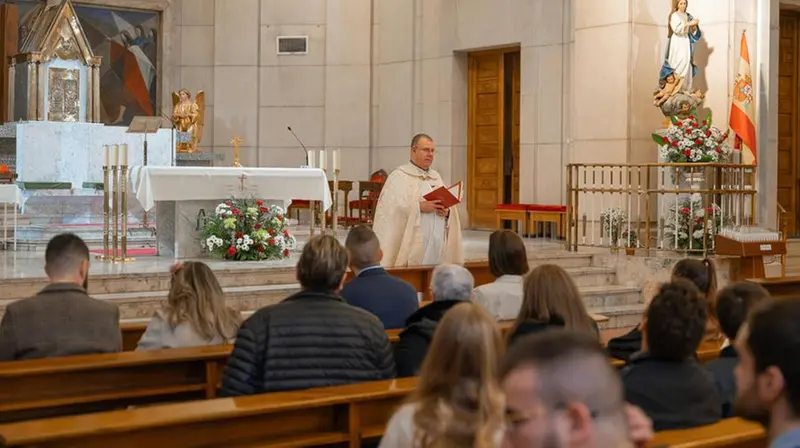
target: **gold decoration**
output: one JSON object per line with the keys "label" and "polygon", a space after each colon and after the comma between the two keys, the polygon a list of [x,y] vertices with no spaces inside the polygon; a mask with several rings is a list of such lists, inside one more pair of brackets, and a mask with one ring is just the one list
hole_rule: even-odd
{"label": "gold decoration", "polygon": [[233,167],[241,167],[240,160],[240,144],[244,142],[237,134],[230,142],[234,148],[234,160]]}
{"label": "gold decoration", "polygon": [[80,104],[79,86],[80,76],[80,71],[77,69],[49,68],[48,112],[50,121],[65,122],[75,122],[79,121]]}
{"label": "gold decoration", "polygon": [[205,100],[205,96],[204,91],[198,91],[195,101],[191,101],[191,92],[186,89],[182,89],[178,92],[173,92],[172,96],[173,100],[173,113],[172,120],[178,134],[178,142],[175,147],[179,153],[194,153],[202,139],[204,122]]}

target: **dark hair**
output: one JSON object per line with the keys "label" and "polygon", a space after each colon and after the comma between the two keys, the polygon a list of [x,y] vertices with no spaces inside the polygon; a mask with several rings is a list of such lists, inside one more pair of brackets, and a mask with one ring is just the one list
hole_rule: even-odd
{"label": "dark hair", "polygon": [[755,310],[749,320],[749,335],[747,341],[747,346],[752,353],[755,363],[756,372],[762,372],[771,366],[777,367],[781,372],[784,378],[786,395],[793,414],[797,415],[800,410],[800,359],[797,355],[800,351],[800,299],[793,298],[774,301],[764,308]]}
{"label": "dark hair", "polygon": [[518,234],[509,230],[497,230],[490,235],[488,256],[490,270],[495,277],[500,277],[504,275],[523,275],[527,273],[529,269],[526,250],[524,243]]}
{"label": "dark hair", "polygon": [[87,245],[81,238],[74,234],[70,233],[62,233],[54,237],[48,242],[45,253],[45,270],[49,277],[58,277],[76,272],[80,268],[81,262],[89,260],[89,250]]}
{"label": "dark hair", "polygon": [[649,353],[655,358],[673,361],[683,361],[694,354],[704,335],[707,317],[706,312],[705,301],[696,287],[689,281],[678,279],[670,283],[663,284],[649,306],[646,313],[646,339]]}
{"label": "dark hair", "polygon": [[[522,366],[529,365],[544,365],[557,362],[566,357],[578,355],[582,357],[594,355],[606,359],[607,355],[597,339],[584,332],[577,332],[564,329],[554,328],[537,333],[528,335],[521,338],[510,347],[504,359],[501,370],[501,378],[505,378],[511,372]],[[610,363],[606,364],[613,369]]]}
{"label": "dark hair", "polygon": [[724,288],[717,294],[716,305],[717,320],[719,321],[721,329],[727,338],[731,340],[735,339],[741,326],[746,320],[749,312],[759,303],[771,299],[770,295],[766,289],[755,283],[744,282],[730,285]]}
{"label": "dark hair", "polygon": [[672,279],[684,279],[693,283],[706,300],[706,313],[709,318],[716,318],[716,308],[715,303],[717,288],[716,270],[712,261],[706,258],[701,260],[688,258],[679,261],[673,268],[672,275]]}
{"label": "dark hair", "polygon": [[352,228],[347,235],[345,243],[350,259],[350,263],[357,269],[362,269],[377,264],[379,261],[380,244],[376,235],[370,227],[363,225],[359,225]]}
{"label": "dark hair", "polygon": [[411,142],[411,146],[412,148],[418,145],[419,141],[424,138],[433,141],[433,139],[427,134],[423,133],[419,133],[419,134],[414,135]]}
{"label": "dark hair", "polygon": [[304,246],[300,258],[297,264],[297,277],[303,289],[328,293],[336,291],[340,286],[346,270],[348,261],[347,251],[334,237],[327,235],[322,235],[311,238]]}

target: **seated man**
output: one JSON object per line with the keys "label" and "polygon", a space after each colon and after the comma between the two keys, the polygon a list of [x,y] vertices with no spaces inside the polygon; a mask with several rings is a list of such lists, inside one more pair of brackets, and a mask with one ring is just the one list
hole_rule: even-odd
{"label": "seated man", "polygon": [[652,437],[651,423],[638,408],[625,404],[619,376],[609,362],[607,356],[594,337],[562,329],[549,329],[541,333],[525,336],[512,346],[505,358],[501,372],[506,400],[508,423],[503,446],[512,448],[581,447],[605,447],[624,448],[647,444]]}
{"label": "seated man", "polygon": [[642,352],[632,357],[629,364],[621,371],[622,380],[627,401],[641,408],[653,421],[655,430],[682,429],[714,423],[721,418],[722,405],[713,377],[697,360],[695,353],[704,335],[706,322],[706,303],[697,288],[685,279],[662,285],[651,302],[642,323],[643,341]]}
{"label": "seated man", "polygon": [[379,320],[364,310],[348,305],[338,294],[342,287],[348,260],[345,248],[332,236],[317,236],[309,240],[304,247],[296,268],[298,280],[302,290],[279,303],[260,309],[242,324],[237,335],[235,345],[222,381],[221,396],[249,395],[267,392],[295,390],[381,380],[394,377],[394,364],[388,338]]}
{"label": "seated man", "polygon": [[736,351],[733,344],[741,326],[746,320],[749,312],[757,305],[771,299],[769,293],[758,284],[745,282],[729,285],[718,293],[716,301],[716,309],[717,319],[723,332],[731,344],[721,350],[720,357],[706,364],[706,366],[713,374],[719,390],[723,408],[723,418],[733,417],[733,404],[735,400],[736,384],[734,377],[734,369],[738,360]]}
{"label": "seated man", "polygon": [[122,348],[121,333],[119,323],[119,308],[115,305],[91,298],[87,292],[89,265],[89,249],[82,239],[73,234],[60,234],[51,239],[46,248],[45,257],[45,270],[50,283],[35,296],[8,305],[0,327],[0,361],[58,357],[74,355],[119,352]]}
{"label": "seated man", "polygon": [[434,302],[421,308],[407,319],[405,328],[400,334],[394,351],[398,377],[407,377],[416,375],[426,355],[435,330],[439,322],[450,309],[461,302],[473,300],[474,277],[466,268],[456,265],[442,265],[435,268],[432,275],[431,288]]}
{"label": "seated man", "polygon": [[390,275],[380,265],[382,253],[378,239],[372,230],[368,226],[359,225],[349,231],[345,244],[350,256],[350,267],[355,277],[343,287],[341,295],[349,304],[366,310],[378,317],[386,329],[392,329],[403,328],[406,319],[418,309],[419,303],[416,290],[411,284]]}
{"label": "seated man", "polygon": [[767,428],[772,448],[794,448],[800,446],[800,346],[800,299],[784,299],[769,304],[762,310],[755,311],[738,333],[735,345],[739,360],[735,373],[737,392],[735,409],[738,416],[758,422]]}

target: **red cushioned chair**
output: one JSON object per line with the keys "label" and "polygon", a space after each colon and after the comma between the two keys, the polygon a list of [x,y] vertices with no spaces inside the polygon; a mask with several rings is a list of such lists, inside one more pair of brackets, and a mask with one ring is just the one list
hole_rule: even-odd
{"label": "red cushioned chair", "polygon": [[[362,181],[359,182],[359,198],[349,202],[349,208],[350,214],[347,215],[351,226],[354,223],[371,223],[382,187],[388,177],[386,171],[381,169],[373,173],[370,177],[370,181],[366,182]],[[352,216],[353,212],[358,210],[358,217]]]}

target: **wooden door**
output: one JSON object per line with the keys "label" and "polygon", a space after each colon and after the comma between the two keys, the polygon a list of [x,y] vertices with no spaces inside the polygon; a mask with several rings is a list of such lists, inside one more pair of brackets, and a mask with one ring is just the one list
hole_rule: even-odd
{"label": "wooden door", "polygon": [[800,117],[798,113],[798,84],[800,80],[798,73],[798,39],[800,31],[800,16],[797,12],[782,11],[780,19],[779,69],[778,134],[778,185],[777,198],[778,202],[787,212],[787,229],[790,235],[797,234],[798,214],[799,210],[798,205],[798,153],[798,121]]}
{"label": "wooden door", "polygon": [[[468,178],[467,205],[471,228],[493,228],[495,224],[495,208],[497,204],[507,202],[518,202],[519,158],[519,50],[515,48],[470,53],[469,57],[468,110]],[[504,158],[505,154],[504,148],[511,150],[512,164],[510,170]],[[511,178],[509,195],[506,194],[506,176]],[[510,139],[510,145],[505,145]]]}

